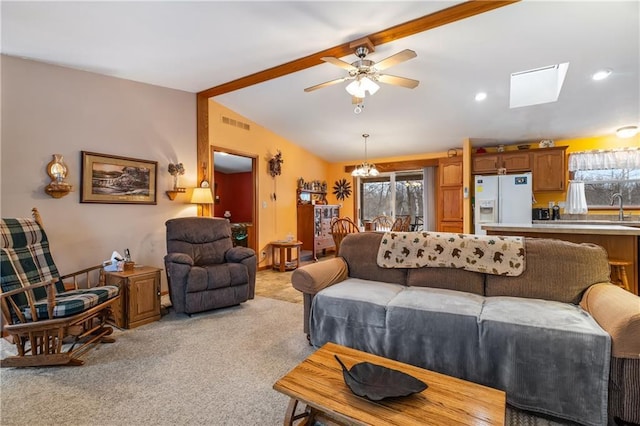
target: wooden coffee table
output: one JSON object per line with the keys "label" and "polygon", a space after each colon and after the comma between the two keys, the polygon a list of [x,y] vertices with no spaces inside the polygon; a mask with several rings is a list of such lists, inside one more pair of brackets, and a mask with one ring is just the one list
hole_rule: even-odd
{"label": "wooden coffee table", "polygon": [[[291,397],[285,416],[284,425],[292,425],[300,419],[302,425],[313,425],[316,419],[326,425],[418,425],[505,425],[506,396],[504,392],[367,353],[331,343],[327,343],[274,384],[274,389]],[[341,369],[333,354],[337,354],[349,369],[355,364],[366,361],[405,372],[427,383],[429,388],[420,393],[405,397],[373,401],[353,394],[344,382]],[[299,403],[306,405],[303,412],[296,414]]]}

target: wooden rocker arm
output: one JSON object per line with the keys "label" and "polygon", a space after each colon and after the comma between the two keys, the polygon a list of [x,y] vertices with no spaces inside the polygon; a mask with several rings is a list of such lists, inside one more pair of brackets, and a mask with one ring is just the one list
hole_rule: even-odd
{"label": "wooden rocker arm", "polygon": [[[90,288],[105,285],[105,278],[103,266],[104,265],[100,264],[61,276],[60,279],[64,284],[66,291],[81,288],[79,287],[78,278],[84,275],[84,282],[86,282],[86,288]],[[94,286],[92,279],[92,272],[98,270],[98,282]],[[73,278],[72,282],[64,282],[65,279],[70,279],[68,278]]]}
{"label": "wooden rocker arm", "polygon": [[22,324],[27,322],[27,321],[18,305],[13,300],[12,296],[23,293],[25,293],[33,321],[37,321],[37,313],[35,307],[35,297],[33,293],[34,288],[46,287],[48,304],[49,317],[51,318],[53,314],[53,309],[55,305],[55,289],[53,288],[55,280],[30,285],[12,290],[8,292],[2,292],[0,295],[0,302],[3,316],[9,321],[12,317],[9,305]]}

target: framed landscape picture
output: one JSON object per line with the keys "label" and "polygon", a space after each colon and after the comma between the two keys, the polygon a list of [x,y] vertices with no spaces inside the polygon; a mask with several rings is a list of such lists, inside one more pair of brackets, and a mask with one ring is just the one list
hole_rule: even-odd
{"label": "framed landscape picture", "polygon": [[82,151],[81,203],[106,203],[129,204],[156,204],[157,162],[111,155]]}

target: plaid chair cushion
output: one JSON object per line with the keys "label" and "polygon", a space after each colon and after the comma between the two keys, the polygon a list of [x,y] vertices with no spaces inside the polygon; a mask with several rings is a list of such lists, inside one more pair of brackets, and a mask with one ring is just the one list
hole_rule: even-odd
{"label": "plaid chair cushion", "polygon": [[[59,274],[50,252],[48,239],[44,231],[35,220],[27,218],[16,218],[8,219],[0,220],[0,233],[1,237],[0,244],[0,284],[5,292],[31,284],[35,284],[59,278]],[[38,299],[46,297],[45,289],[37,289],[34,296]],[[56,285],[56,292],[64,292],[64,286],[59,279]]]}
{"label": "plaid chair cushion", "polygon": [[[119,287],[115,286],[101,286],[93,288],[73,290],[56,295],[55,299],[56,303],[53,313],[53,318],[59,318],[77,314],[102,303],[118,295]],[[45,299],[35,303],[38,319],[48,319],[47,300]],[[23,313],[26,319],[32,320],[30,309],[27,306],[23,308]]]}

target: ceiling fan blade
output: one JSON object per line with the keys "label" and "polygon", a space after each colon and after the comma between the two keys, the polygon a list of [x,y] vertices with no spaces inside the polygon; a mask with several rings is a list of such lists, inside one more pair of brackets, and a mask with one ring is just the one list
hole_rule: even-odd
{"label": "ceiling fan blade", "polygon": [[380,71],[400,63],[416,57],[417,55],[415,51],[408,49],[404,50],[384,59],[379,62],[375,63],[375,68]]}
{"label": "ceiling fan blade", "polygon": [[304,91],[306,92],[310,92],[318,89],[336,84],[352,79],[352,78],[348,77],[344,77],[346,78],[341,78],[329,81],[309,87],[305,88]]}
{"label": "ceiling fan blade", "polygon": [[337,66],[344,69],[348,71],[357,71],[357,68],[352,65],[351,64],[334,57],[322,57],[321,59],[324,61]]}
{"label": "ceiling fan blade", "polygon": [[378,81],[384,83],[413,89],[419,85],[419,81],[417,80],[401,77],[389,75],[384,75],[382,74],[378,76]]}

